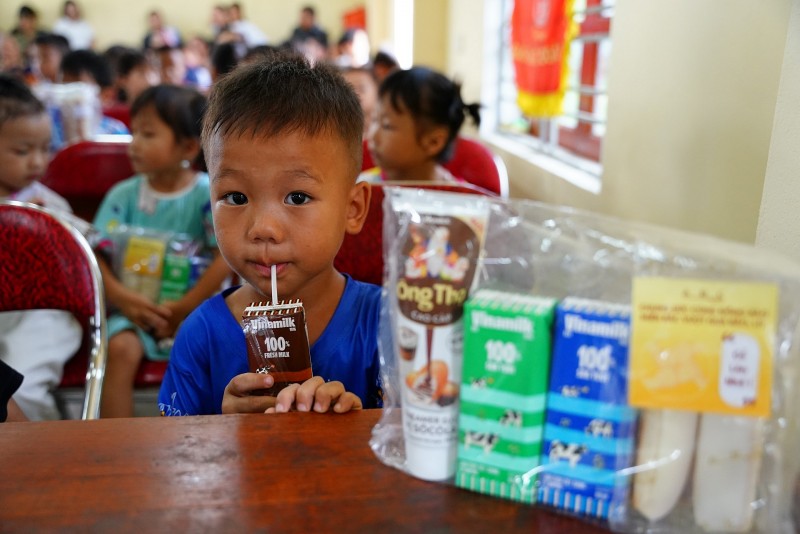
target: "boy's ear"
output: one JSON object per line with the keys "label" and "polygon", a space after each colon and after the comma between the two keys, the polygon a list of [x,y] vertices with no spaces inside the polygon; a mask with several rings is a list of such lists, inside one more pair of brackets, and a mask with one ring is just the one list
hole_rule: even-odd
{"label": "boy's ear", "polygon": [[351,189],[349,194],[345,228],[346,233],[351,234],[356,234],[360,232],[366,220],[370,205],[371,191],[370,184],[366,182],[357,182]]}
{"label": "boy's ear", "polygon": [[446,145],[448,137],[448,130],[444,127],[436,127],[426,131],[422,138],[422,146],[426,153],[428,155],[432,157],[439,153]]}

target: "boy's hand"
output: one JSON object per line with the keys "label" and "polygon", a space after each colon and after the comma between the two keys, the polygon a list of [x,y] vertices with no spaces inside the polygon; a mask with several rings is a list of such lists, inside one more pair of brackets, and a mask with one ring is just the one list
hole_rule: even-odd
{"label": "boy's hand", "polygon": [[353,393],[346,391],[342,383],[338,381],[325,382],[323,378],[317,376],[310,379],[301,384],[292,384],[279,392],[274,407],[267,408],[266,413],[284,413],[293,409],[303,412],[313,411],[320,413],[327,412],[332,409],[336,413],[344,413],[349,411],[362,409],[362,403],[359,397]]}
{"label": "boy's hand", "polygon": [[272,408],[275,404],[277,398],[269,396],[256,396],[249,394],[255,390],[268,388],[274,385],[274,379],[271,375],[248,372],[235,376],[226,387],[224,391],[221,409],[223,414],[240,413],[264,413],[268,408]]}
{"label": "boy's hand", "polygon": [[125,297],[118,302],[118,306],[122,314],[143,330],[147,332],[153,332],[165,329],[169,327],[169,320],[172,314],[172,310],[154,303],[144,296],[131,291],[126,293]]}

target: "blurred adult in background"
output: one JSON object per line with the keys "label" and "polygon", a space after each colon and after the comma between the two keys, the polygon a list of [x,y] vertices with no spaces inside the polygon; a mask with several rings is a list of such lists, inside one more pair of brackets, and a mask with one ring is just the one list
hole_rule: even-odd
{"label": "blurred adult in background", "polygon": [[336,57],[334,58],[334,62],[337,66],[344,67],[361,67],[367,64],[370,59],[370,46],[367,34],[363,29],[357,28],[351,28],[345,31],[337,43]]}
{"label": "blurred adult in background", "polygon": [[217,5],[213,6],[210,17],[210,23],[214,42],[227,42],[238,39],[234,36],[230,30],[231,17],[230,15],[230,7],[218,3]]}
{"label": "blurred adult in background", "polygon": [[299,22],[298,26],[294,29],[290,39],[291,43],[304,43],[310,38],[316,40],[326,51],[328,47],[328,36],[326,32],[316,24],[316,13],[314,8],[310,6],[306,6],[301,9]]}
{"label": "blurred adult in background", "polygon": [[158,10],[152,10],[148,16],[148,21],[149,29],[143,40],[143,48],[146,50],[155,50],[165,46],[172,48],[181,47],[183,44],[180,34],[177,29],[164,23],[162,16]]}
{"label": "blurred adult in background", "polygon": [[94,45],[94,31],[91,25],[85,20],[81,16],[80,10],[75,2],[71,0],[67,0],[64,4],[63,9],[63,16],[58,19],[53,27],[52,32],[66,37],[72,50],[87,49],[92,49]]}
{"label": "blurred adult in background", "polygon": [[36,37],[44,33],[43,31],[38,28],[38,13],[31,7],[27,5],[20,6],[18,14],[18,21],[16,27],[11,31],[11,35],[17,40],[24,65],[26,69],[29,67],[28,52],[28,47],[32,44]]}
{"label": "blurred adult in background", "polygon": [[70,50],[70,46],[67,38],[62,35],[51,33],[47,33],[37,37],[30,49],[31,59],[31,68],[37,82],[43,82],[56,83],[60,82],[60,65],[63,58]]}
{"label": "blurred adult in background", "polygon": [[233,3],[229,9],[229,31],[240,35],[248,48],[252,48],[258,46],[268,44],[268,38],[257,25],[248,20],[245,20],[242,13],[242,6],[238,3]]}
{"label": "blurred adult in background", "polygon": [[0,72],[4,72],[25,79],[27,78],[26,65],[22,55],[18,40],[9,33],[4,34],[0,34]]}

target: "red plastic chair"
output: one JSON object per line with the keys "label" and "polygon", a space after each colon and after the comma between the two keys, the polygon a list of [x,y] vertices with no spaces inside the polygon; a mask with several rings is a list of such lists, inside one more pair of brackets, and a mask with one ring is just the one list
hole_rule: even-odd
{"label": "red plastic chair", "polygon": [[[56,309],[71,312],[83,327],[84,335],[80,351],[66,364],[80,371],[80,380],[73,386],[83,398],[82,419],[98,419],[107,350],[106,316],[105,299],[100,271],[90,246],[83,235],[69,223],[61,219],[56,213],[35,205],[13,201],[1,201],[0,206],[0,286],[0,311],[47,309]],[[63,381],[62,386],[55,393],[63,415]]]}
{"label": "red plastic chair", "polygon": [[409,182],[385,182],[381,184],[373,184],[368,214],[361,232],[355,235],[346,234],[342,245],[334,260],[334,264],[338,271],[351,275],[354,279],[379,285],[383,283],[384,270],[383,253],[383,214],[384,186],[392,186],[413,187],[462,193],[492,195],[489,191],[467,184],[438,184],[422,182],[417,183]]}
{"label": "red plastic chair", "polygon": [[509,192],[508,174],[503,159],[494,154],[484,145],[474,140],[463,137],[458,137],[456,143],[454,154],[450,161],[443,165],[447,169],[455,176],[492,192],[504,198],[508,198]]}
{"label": "red plastic chair", "polygon": [[126,104],[114,104],[114,105],[102,108],[102,114],[104,115],[120,121],[127,127],[130,132],[131,126],[130,106]]}
{"label": "red plastic chair", "polygon": [[[117,183],[133,175],[133,171],[127,152],[129,140],[123,141],[86,141],[67,146],[55,155],[41,181],[68,201],[76,215],[88,221],[92,221],[100,204],[108,191]],[[167,362],[145,360],[140,365],[135,381],[135,394],[138,398],[144,395],[148,400],[152,398],[150,390],[159,386],[166,371]],[[85,380],[85,362],[73,358],[65,367],[61,387],[69,392],[82,386]]]}
{"label": "red plastic chair", "polygon": [[[482,144],[474,140],[459,136],[456,140],[456,144],[453,156],[450,161],[442,165],[455,176],[471,184],[476,185],[504,198],[509,196],[509,182],[507,170],[504,161]],[[364,141],[364,152],[362,160],[362,170],[372,169],[375,165],[367,145],[367,141]]]}
{"label": "red plastic chair", "polygon": [[41,182],[66,199],[77,216],[88,221],[92,220],[104,196],[113,185],[133,175],[133,170],[126,151],[130,140],[127,136],[113,136],[122,138],[122,141],[114,142],[84,141],[66,147],[56,153],[49,165]]}

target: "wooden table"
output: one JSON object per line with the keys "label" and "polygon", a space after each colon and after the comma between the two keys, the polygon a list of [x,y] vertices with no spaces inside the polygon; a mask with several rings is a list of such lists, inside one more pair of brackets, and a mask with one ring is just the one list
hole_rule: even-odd
{"label": "wooden table", "polygon": [[138,532],[359,532],[474,532],[599,533],[601,528],[543,510],[465,491],[453,486],[422,481],[382,464],[368,446],[371,430],[382,413],[377,409],[342,415],[298,413],[275,415],[239,415],[0,424],[0,532],[27,532],[43,530]]}

